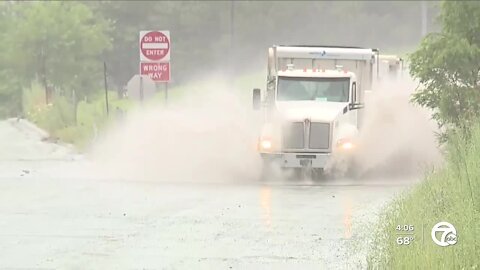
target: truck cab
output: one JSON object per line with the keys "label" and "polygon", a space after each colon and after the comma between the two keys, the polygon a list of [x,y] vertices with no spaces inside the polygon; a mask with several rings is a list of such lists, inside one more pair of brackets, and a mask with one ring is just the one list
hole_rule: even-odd
{"label": "truck cab", "polygon": [[363,86],[370,86],[371,80],[370,76],[373,72],[374,51],[363,49],[320,47],[277,46],[269,49],[269,63],[267,81],[267,89],[263,93],[258,89],[254,89],[253,97],[254,109],[262,109],[264,120],[263,125],[259,135],[258,150],[263,159],[269,163],[274,163],[283,168],[323,169],[328,165],[333,153],[354,151],[355,145],[355,140],[360,128],[362,115],[360,111],[363,107]]}

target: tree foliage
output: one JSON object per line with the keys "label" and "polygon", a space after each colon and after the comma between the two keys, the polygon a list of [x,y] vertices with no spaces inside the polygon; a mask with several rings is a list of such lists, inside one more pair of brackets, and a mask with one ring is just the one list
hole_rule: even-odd
{"label": "tree foliage", "polygon": [[468,131],[473,122],[477,120],[480,115],[480,17],[480,2],[472,1],[453,2],[447,1],[442,3],[439,19],[443,29],[438,33],[432,33],[425,37],[418,50],[411,55],[411,62],[410,69],[411,75],[418,79],[421,85],[418,91],[414,94],[413,99],[416,103],[433,110],[433,117],[443,129],[441,140],[448,138],[448,133],[458,129]]}
{"label": "tree foliage", "polygon": [[29,86],[33,81],[38,80],[46,87],[56,89],[60,92],[68,92],[75,90],[79,97],[87,96],[99,88],[102,66],[101,62],[103,53],[111,46],[109,35],[110,25],[101,18],[95,17],[91,9],[82,3],[74,2],[54,2],[13,2],[3,5],[6,24],[2,24],[2,43],[3,51],[1,55],[2,63],[2,76],[4,81],[17,81],[24,86]]}
{"label": "tree foliage", "polygon": [[9,58],[9,50],[10,38],[7,29],[14,29],[12,22],[13,9],[11,4],[7,2],[0,2],[0,38],[1,42],[0,43],[0,117],[6,115],[14,115],[22,110],[22,88],[19,79],[9,66],[8,60]]}
{"label": "tree foliage", "polygon": [[[100,89],[103,61],[107,63],[110,87],[122,88],[139,69],[138,35],[140,30],[171,30],[171,48],[172,84],[178,84],[196,77],[231,68],[236,71],[261,70],[265,65],[266,48],[274,44],[306,44],[362,46],[386,49],[407,49],[414,46],[421,38],[421,21],[420,4],[416,2],[322,1],[103,1],[6,1],[0,3],[0,81],[0,100],[21,100],[22,87],[35,80],[67,93],[73,90],[81,97],[91,95]],[[434,2],[428,2],[429,13],[436,11]],[[19,110],[18,102],[6,102],[15,105],[10,111]],[[429,29],[434,25],[429,21]],[[3,110],[7,105],[0,104]]]}
{"label": "tree foliage", "polygon": [[[242,71],[252,69],[259,70],[264,67],[266,59],[266,49],[273,44],[305,44],[361,46],[389,49],[404,49],[415,46],[422,36],[420,28],[421,20],[420,3],[408,1],[379,2],[359,1],[168,1],[104,1],[87,3],[99,14],[112,22],[115,28],[111,35],[115,45],[107,57],[115,84],[121,88],[138,70],[138,31],[143,30],[170,30],[172,42],[172,75],[173,83],[180,83],[200,75],[225,70],[228,66],[231,58],[235,71]],[[430,13],[435,12],[435,2],[428,3]],[[434,25],[430,21],[430,29]]]}

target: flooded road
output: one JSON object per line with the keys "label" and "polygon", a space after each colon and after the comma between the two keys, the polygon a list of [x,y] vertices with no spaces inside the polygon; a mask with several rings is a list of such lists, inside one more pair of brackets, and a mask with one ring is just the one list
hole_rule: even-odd
{"label": "flooded road", "polygon": [[90,174],[88,160],[66,147],[41,141],[38,131],[26,131],[25,126],[17,127],[13,121],[0,122],[1,153],[0,164],[0,269],[223,269],[354,269],[363,267],[366,243],[371,235],[371,227],[383,205],[411,184],[412,181],[383,179],[357,181],[341,179],[313,183],[296,181],[242,182],[169,182],[129,181],[122,179],[101,178]]}

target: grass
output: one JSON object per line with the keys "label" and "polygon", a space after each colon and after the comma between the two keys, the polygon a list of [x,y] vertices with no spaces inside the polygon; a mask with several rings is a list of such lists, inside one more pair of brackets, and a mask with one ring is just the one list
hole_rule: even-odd
{"label": "grass", "polygon": [[[80,149],[84,149],[96,136],[109,120],[106,113],[106,107],[104,101],[104,97],[100,95],[89,101],[79,101],[75,109],[71,98],[64,96],[55,96],[50,104],[46,105],[43,89],[39,84],[33,84],[31,88],[24,90],[23,101],[24,114],[26,118],[41,128],[49,132],[51,139],[73,144]],[[132,102],[118,98],[115,92],[109,92],[110,97],[109,102],[112,114],[110,118],[113,118],[117,108],[119,109],[126,110],[132,106]]]}
{"label": "grass", "polygon": [[[480,269],[480,250],[479,246],[480,232],[480,124],[472,128],[472,136],[468,139],[464,136],[458,135],[450,140],[447,147],[446,160],[446,166],[438,171],[429,173],[423,182],[395,201],[388,207],[381,218],[380,226],[376,232],[367,261],[370,269]],[[438,246],[432,241],[431,234],[432,227],[439,221],[446,221],[454,225],[457,231],[458,242],[454,246],[442,247]],[[398,245],[396,241],[397,235],[395,230],[397,225],[414,225],[414,242],[409,245]]]}

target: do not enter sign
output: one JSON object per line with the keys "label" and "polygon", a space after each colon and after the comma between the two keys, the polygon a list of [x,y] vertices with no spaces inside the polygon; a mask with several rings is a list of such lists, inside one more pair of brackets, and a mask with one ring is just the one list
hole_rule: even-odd
{"label": "do not enter sign", "polygon": [[170,36],[169,31],[140,31],[140,45],[139,43],[140,50],[140,60],[143,62],[153,61],[157,62],[159,61],[164,62],[168,62],[170,59]]}

